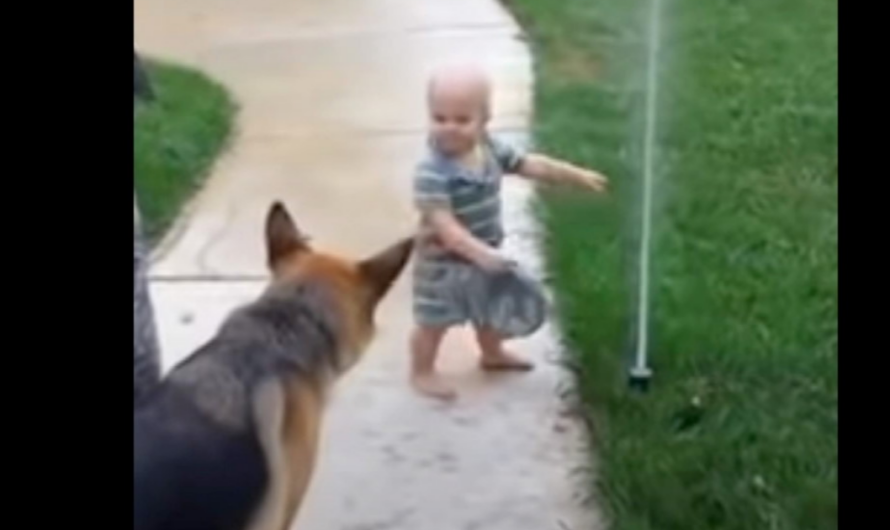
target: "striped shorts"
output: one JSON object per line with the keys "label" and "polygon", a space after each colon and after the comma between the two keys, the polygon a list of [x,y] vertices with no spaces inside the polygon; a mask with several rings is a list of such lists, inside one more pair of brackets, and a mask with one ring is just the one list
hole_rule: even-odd
{"label": "striped shorts", "polygon": [[546,319],[549,305],[541,285],[516,265],[506,270],[496,273],[485,272],[474,265],[455,259],[428,259],[416,261],[414,272],[414,292],[413,309],[416,322],[420,325],[428,327],[450,327],[468,322],[477,327],[483,327],[495,330],[504,338],[515,338],[527,336],[539,329]]}
{"label": "striped shorts", "polygon": [[416,259],[413,272],[413,311],[415,320],[419,325],[431,327],[449,327],[463,324],[472,320],[471,305],[466,288],[474,275],[485,274],[475,266],[457,258],[446,258],[432,259]]}

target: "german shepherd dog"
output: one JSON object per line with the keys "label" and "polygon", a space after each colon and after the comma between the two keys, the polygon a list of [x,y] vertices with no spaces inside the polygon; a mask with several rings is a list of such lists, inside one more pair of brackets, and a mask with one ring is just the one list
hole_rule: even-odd
{"label": "german shepherd dog", "polygon": [[268,263],[274,279],[257,301],[233,312],[221,326],[216,336],[171,371],[146,402],[134,411],[134,530],[287,530],[295,518],[310,480],[318,448],[321,419],[328,391],[337,378],[356,363],[372,339],[375,308],[402,271],[412,251],[412,239],[406,239],[364,261],[355,262],[313,250],[280,202],[273,204],[266,221]]}

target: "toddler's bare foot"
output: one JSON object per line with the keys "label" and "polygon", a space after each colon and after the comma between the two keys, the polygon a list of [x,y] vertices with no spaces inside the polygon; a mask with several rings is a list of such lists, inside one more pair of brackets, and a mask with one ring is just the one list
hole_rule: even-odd
{"label": "toddler's bare foot", "polygon": [[507,351],[501,350],[495,354],[483,355],[481,362],[481,369],[488,371],[531,371],[534,367],[533,363],[525,360]]}
{"label": "toddler's bare foot", "polygon": [[414,374],[411,378],[411,384],[418,392],[429,397],[445,401],[450,401],[456,399],[457,395],[456,391],[435,374]]}

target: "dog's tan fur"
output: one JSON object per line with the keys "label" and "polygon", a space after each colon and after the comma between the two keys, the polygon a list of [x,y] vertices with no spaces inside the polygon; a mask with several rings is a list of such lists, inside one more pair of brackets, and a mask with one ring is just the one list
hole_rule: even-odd
{"label": "dog's tan fur", "polygon": [[261,417],[269,417],[264,426],[269,436],[263,442],[270,474],[271,482],[262,506],[258,511],[249,530],[289,530],[298,513],[303,498],[308,488],[315,466],[321,427],[321,417],[324,407],[324,389],[293,382],[284,386],[283,395],[277,386],[265,389],[263,395],[258,396],[256,409]]}

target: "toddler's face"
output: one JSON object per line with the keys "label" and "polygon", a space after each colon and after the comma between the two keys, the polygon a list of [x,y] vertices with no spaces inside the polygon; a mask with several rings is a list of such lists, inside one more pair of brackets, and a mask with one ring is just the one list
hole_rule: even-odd
{"label": "toddler's face", "polygon": [[429,106],[431,134],[438,148],[446,154],[454,156],[467,153],[476,146],[483,134],[487,120],[485,108],[485,102],[480,100],[472,94],[438,94],[430,98]]}

